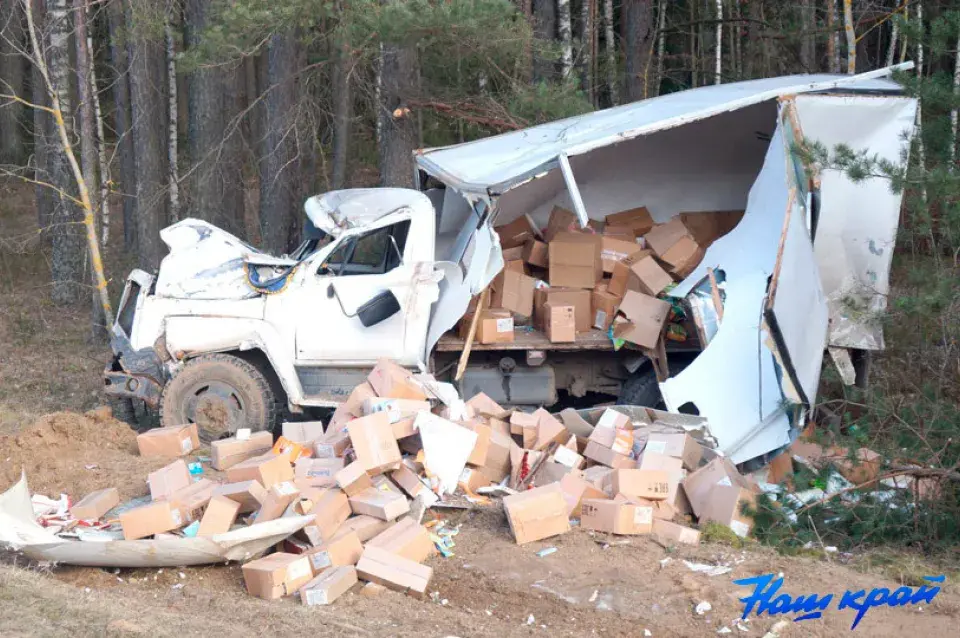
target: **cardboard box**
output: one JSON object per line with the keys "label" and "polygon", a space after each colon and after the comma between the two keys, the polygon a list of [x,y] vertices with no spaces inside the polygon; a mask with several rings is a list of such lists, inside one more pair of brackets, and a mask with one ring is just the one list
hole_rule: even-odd
{"label": "cardboard box", "polygon": [[653,528],[653,506],[648,503],[633,502],[625,500],[585,499],[582,501],[580,524],[582,528],[622,535],[631,535],[650,534]]}
{"label": "cardboard box", "polygon": [[212,536],[228,532],[238,516],[241,504],[232,499],[222,495],[215,495],[210,500],[202,516],[197,536]]}
{"label": "cardboard box", "polygon": [[619,263],[642,250],[635,240],[625,240],[620,238],[603,235],[601,238],[601,260],[603,272],[609,274],[614,272],[615,265]]}
{"label": "cardboard box", "polygon": [[488,486],[492,483],[486,476],[481,469],[467,466],[462,471],[458,480],[458,485],[466,494],[477,494],[477,490],[482,487]]}
{"label": "cardboard box", "polygon": [[426,592],[433,574],[432,568],[420,564],[416,562],[377,547],[366,547],[357,566],[358,575],[363,579],[402,593],[422,598]]}
{"label": "cardboard box", "polygon": [[601,224],[595,220],[590,219],[585,230],[581,225],[578,217],[574,212],[559,206],[554,206],[548,219],[548,224],[544,234],[544,239],[548,242],[552,241],[560,232],[582,232],[599,233],[601,230]]}
{"label": "cardboard box", "polygon": [[737,534],[742,537],[748,536],[753,523],[751,519],[741,512],[743,503],[754,505],[756,497],[755,488],[749,481],[738,472],[732,462],[727,457],[718,457],[686,477],[682,482],[685,494],[694,512],[701,521],[714,521],[728,526]]}
{"label": "cardboard box", "polygon": [[557,419],[545,409],[541,407],[536,410],[533,415],[536,419],[536,439],[533,446],[534,450],[542,450],[552,443],[557,443],[561,445],[567,442],[571,435],[561,422]]}
{"label": "cardboard box", "polygon": [[612,474],[612,486],[614,495],[621,494],[632,499],[659,500],[667,499],[670,489],[670,477],[668,472],[661,470],[619,469]]}
{"label": "cardboard box", "polygon": [[321,572],[299,590],[299,596],[303,604],[308,606],[332,604],[358,582],[358,577],[356,569],[352,564],[348,566],[332,567]]}
{"label": "cardboard box", "polygon": [[348,518],[341,526],[341,532],[348,530],[354,531],[357,535],[362,543],[365,543],[390,527],[393,523],[366,515],[359,515]]}
{"label": "cardboard box", "polygon": [[510,413],[505,409],[494,401],[484,393],[480,392],[472,397],[470,400],[466,401],[466,406],[474,411],[477,415],[486,417],[503,418]]}
{"label": "cardboard box", "polygon": [[299,443],[280,436],[277,439],[271,451],[275,455],[285,457],[288,463],[292,464],[301,458],[306,458],[312,456],[312,445]]}
{"label": "cardboard box", "polygon": [[377,412],[385,412],[388,416],[390,423],[393,424],[412,417],[416,416],[419,411],[431,411],[431,405],[429,401],[422,401],[402,399],[372,397],[364,400],[362,411],[363,416],[368,416]]}
{"label": "cardboard box", "polygon": [[532,449],[536,440],[538,423],[538,417],[517,410],[511,414],[510,419],[511,434],[518,437],[520,444],[523,449]]}
{"label": "cardboard box", "polygon": [[671,307],[668,302],[633,291],[627,291],[621,304],[619,310],[630,322],[613,328],[615,336],[640,346],[652,349],[656,347],[667,319]]}
{"label": "cardboard box", "polygon": [[[515,262],[522,262],[523,246],[518,246],[516,247],[501,249],[502,257],[504,264]],[[471,307],[476,308],[475,304],[471,302]]]}
{"label": "cardboard box", "polygon": [[630,228],[634,233],[638,237],[645,235],[654,227],[654,222],[647,208],[643,206],[636,208],[608,215],[604,218],[607,226],[625,226]]}
{"label": "cardboard box", "polygon": [[682,459],[653,451],[649,451],[645,447],[644,451],[637,460],[637,469],[642,470],[657,470],[666,472],[668,477],[669,485],[668,492],[666,500],[671,503],[675,503],[676,498],[680,483],[685,476]]}
{"label": "cardboard box", "polygon": [[70,508],[70,514],[74,519],[81,520],[98,520],[102,517],[111,509],[119,504],[119,491],[112,487],[92,492],[88,494]]}
{"label": "cardboard box", "polygon": [[267,489],[266,497],[256,514],[253,521],[254,524],[274,520],[281,517],[291,503],[300,496],[300,490],[290,481],[276,484]]}
{"label": "cardboard box", "polygon": [[336,472],[334,479],[337,485],[349,496],[354,495],[364,490],[373,486],[371,478],[360,461],[355,461]]}
{"label": "cardboard box", "polygon": [[546,288],[535,291],[534,310],[534,320],[536,325],[542,329],[545,323],[545,317],[544,306],[548,303],[555,305],[570,305],[575,307],[575,320],[577,332],[587,332],[591,329],[593,321],[591,310],[591,291],[582,289],[560,288]]}
{"label": "cardboard box", "polygon": [[399,468],[390,473],[390,477],[412,500],[425,491],[429,491],[429,488],[420,479],[418,475],[405,464],[401,464]]}
{"label": "cardboard box", "polygon": [[631,469],[635,468],[635,461],[628,456],[614,452],[611,448],[601,445],[595,441],[589,441],[584,451],[583,456],[605,466],[616,469]]}
{"label": "cardboard box", "polygon": [[187,425],[173,426],[152,429],[137,436],[137,442],[140,455],[145,457],[154,456],[176,458],[187,454],[199,447],[199,440],[196,423]]}
{"label": "cardboard box", "polygon": [[[477,325],[475,340],[481,344],[510,343],[514,342],[514,321],[510,312],[505,310],[490,309],[482,312]],[[473,318],[468,315],[464,319],[465,326],[469,327],[468,317]]]}
{"label": "cardboard box", "polygon": [[572,469],[581,469],[585,463],[585,460],[583,456],[567,447],[561,445],[554,453],[553,460],[558,463]]}
{"label": "cardboard box", "polygon": [[211,500],[218,496],[223,496],[237,502],[240,506],[239,513],[246,513],[253,512],[259,509],[266,497],[266,490],[259,481],[252,480],[235,483],[230,483],[216,487],[213,492]]}
{"label": "cardboard box", "polygon": [[335,488],[324,491],[313,504],[310,514],[314,516],[314,525],[321,539],[326,541],[334,537],[343,523],[350,517],[351,509],[346,494],[340,490]]}
{"label": "cardboard box", "polygon": [[312,442],[324,435],[324,424],[320,421],[308,421],[306,422],[284,422],[282,425],[282,436],[291,441],[303,444],[312,444]]}
{"label": "cardboard box", "polygon": [[490,442],[485,463],[477,469],[490,481],[498,483],[510,474],[511,467],[510,456],[511,449],[517,447],[510,436],[496,430],[491,429]]}
{"label": "cardboard box", "polygon": [[590,289],[602,278],[601,247],[601,237],[589,233],[558,233],[548,246],[549,272],[549,283],[551,287],[560,286]]}
{"label": "cardboard box", "polygon": [[610,477],[614,470],[610,467],[599,465],[594,465],[583,471],[583,478],[595,487],[602,490],[604,485],[610,482]]}
{"label": "cardboard box", "polygon": [[639,252],[616,264],[613,269],[613,273],[607,290],[614,295],[624,296],[627,290],[632,290],[651,296],[656,296],[668,287],[674,280],[660,265],[649,250]]}
{"label": "cardboard box", "polygon": [[568,305],[557,305],[549,302],[544,305],[544,332],[551,343],[573,343],[576,339],[575,307]]}
{"label": "cardboard box", "polygon": [[292,481],[294,477],[293,467],[286,456],[276,455],[268,453],[261,456],[252,458],[233,466],[226,471],[228,482],[235,483],[250,480],[257,480],[266,488],[283,481]]}
{"label": "cardboard box", "polygon": [[499,226],[494,229],[499,237],[501,248],[506,249],[521,247],[530,240],[542,239],[542,235],[530,216],[525,213],[513,221],[503,225]]}
{"label": "cardboard box", "polygon": [[[629,428],[631,424],[630,417],[614,409],[606,408],[600,415],[596,422],[595,430],[612,429],[612,430]],[[609,443],[591,434],[590,440],[594,440],[608,446],[612,446],[612,439]],[[607,436],[603,432],[599,432],[596,436],[601,437]]]}
{"label": "cardboard box", "polygon": [[523,261],[532,266],[540,268],[547,268],[549,263],[548,252],[548,245],[542,241],[534,240],[528,240],[523,247],[522,257]]}
{"label": "cardboard box", "polygon": [[592,327],[606,332],[612,323],[616,315],[621,298],[616,295],[606,291],[601,291],[595,290],[591,292],[591,314],[593,322]]}
{"label": "cardboard box", "polygon": [[[663,500],[661,501],[649,501],[654,505],[654,510],[653,514],[655,519],[671,520],[678,514],[678,508],[673,503],[668,500]],[[678,490],[677,494],[682,493]]]}
{"label": "cardboard box", "polygon": [[705,253],[704,249],[695,242],[692,237],[684,236],[659,257],[663,262],[669,265],[671,272],[679,278],[683,278],[689,275],[697,267],[704,257]]}
{"label": "cardboard box", "polygon": [[318,574],[329,567],[351,566],[356,565],[363,551],[363,546],[358,535],[354,530],[341,528],[334,537],[326,541],[321,545],[307,550],[304,554],[310,562],[314,574]]}
{"label": "cardboard box", "polygon": [[680,217],[676,216],[665,223],[655,224],[653,228],[643,235],[649,248],[658,256],[662,256],[672,247],[684,237],[689,237],[692,239],[688,230],[684,225]]}
{"label": "cardboard box", "polygon": [[329,435],[334,432],[342,431],[346,424],[350,419],[362,416],[362,406],[365,399],[378,396],[368,381],[365,381],[353,389],[346,400],[337,407],[327,427],[326,434]]}
{"label": "cardboard box", "polygon": [[606,499],[607,497],[605,493],[585,479],[580,473],[574,472],[569,472],[560,479],[558,483],[560,485],[567,508],[567,516],[571,518],[577,518],[581,516],[582,508],[582,503],[584,499]]}
{"label": "cardboard box", "polygon": [[125,540],[134,540],[160,533],[172,531],[183,526],[185,522],[182,518],[179,510],[171,503],[167,501],[160,501],[125,511],[119,515],[120,522]]}
{"label": "cardboard box", "polygon": [[560,486],[555,483],[517,494],[508,496],[503,499],[503,504],[511,530],[517,543],[521,544],[561,534],[571,530],[567,514],[567,504]]}
{"label": "cardboard box", "polygon": [[377,547],[421,564],[436,551],[428,531],[414,520],[406,517],[382,532],[367,543],[366,547]]}
{"label": "cardboard box", "polygon": [[866,448],[859,448],[854,452],[852,461],[847,450],[838,450],[842,456],[832,460],[838,472],[853,484],[858,485],[877,479],[883,460],[880,454]]}
{"label": "cardboard box", "polygon": [[313,576],[308,559],[304,556],[278,552],[249,562],[243,565],[241,569],[248,593],[254,596],[269,600],[278,599],[286,595],[290,595],[309,582]]}
{"label": "cardboard box", "polygon": [[492,431],[490,427],[476,419],[460,423],[477,434],[477,439],[473,449],[467,461],[468,465],[481,466],[485,464],[490,446],[490,440]]}
{"label": "cardboard box", "polygon": [[171,494],[167,499],[180,511],[181,519],[187,523],[200,519],[205,508],[213,496],[215,491],[219,484],[206,478],[202,478]]}
{"label": "cardboard box", "polygon": [[515,270],[504,269],[494,279],[491,285],[491,293],[490,303],[492,308],[507,310],[522,317],[529,318],[533,313],[533,299],[536,280],[535,279]]}
{"label": "cardboard box", "polygon": [[214,469],[224,471],[244,461],[254,457],[261,456],[271,450],[274,443],[272,434],[267,431],[258,431],[250,434],[249,438],[241,440],[235,436],[211,442],[211,464]]}
{"label": "cardboard box", "polygon": [[[314,458],[342,458],[350,447],[351,443],[348,433],[344,430],[338,430],[336,431],[329,431],[322,437],[313,442]],[[351,420],[360,416],[350,416]]]}
{"label": "cardboard box", "polygon": [[650,433],[643,453],[649,452],[662,454],[681,459],[683,468],[692,471],[698,468],[702,455],[702,447],[693,437],[681,432],[675,433]]}
{"label": "cardboard box", "polygon": [[409,503],[406,497],[397,492],[381,490],[373,487],[349,497],[349,504],[353,514],[364,514],[384,520],[390,521],[395,519],[409,511]]}
{"label": "cardboard box", "polygon": [[698,545],[700,540],[700,532],[696,530],[665,520],[654,518],[652,529],[653,536],[657,541],[666,546],[670,546],[678,544]]}
{"label": "cardboard box", "polygon": [[[510,260],[504,259],[504,264],[503,271],[510,271],[519,274],[526,275],[527,273],[526,263],[518,259],[512,259]],[[522,249],[514,249],[518,251]]]}
{"label": "cardboard box", "polygon": [[682,222],[696,242],[706,249],[716,240],[730,232],[743,219],[744,211],[738,210],[736,211],[697,212],[686,212],[679,215]]}
{"label": "cardboard box", "polygon": [[335,474],[344,468],[345,464],[343,458],[301,458],[296,461],[294,469],[295,479],[302,484],[318,487],[330,487],[336,485]]}
{"label": "cardboard box", "polygon": [[165,499],[175,492],[189,486],[193,481],[186,464],[181,458],[172,463],[148,474],[148,483],[151,499],[155,501]]}
{"label": "cardboard box", "polygon": [[402,457],[391,427],[388,415],[382,411],[351,421],[347,427],[348,433],[357,459],[369,474],[378,474],[395,469],[399,466]]}
{"label": "cardboard box", "polygon": [[404,368],[386,359],[380,359],[374,368],[368,376],[368,382],[378,396],[383,397],[403,399],[424,400],[428,399],[422,386],[414,380],[411,373]]}

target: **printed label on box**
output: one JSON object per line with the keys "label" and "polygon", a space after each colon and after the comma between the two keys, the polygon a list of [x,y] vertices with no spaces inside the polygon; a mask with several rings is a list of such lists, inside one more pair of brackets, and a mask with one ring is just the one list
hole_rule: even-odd
{"label": "printed label on box", "polygon": [[332,457],[335,455],[334,446],[327,444],[318,444],[314,447],[319,457]]}
{"label": "printed label on box", "polygon": [[310,562],[314,570],[323,569],[332,565],[328,551],[323,551],[310,555]]}
{"label": "printed label on box", "polygon": [[286,575],[286,580],[291,581],[295,581],[311,575],[311,569],[309,561],[297,560],[287,566]]}
{"label": "printed label on box", "polygon": [[189,453],[192,449],[192,441],[189,433],[186,433],[186,438],[181,440],[181,450],[183,454]]}
{"label": "printed label on box", "polygon": [[604,411],[597,423],[597,427],[601,427],[614,428],[618,419],[622,416],[617,412],[608,409]]}
{"label": "printed label on box", "polygon": [[238,441],[242,441],[250,439],[251,435],[251,428],[239,428],[236,433],[236,438]]}
{"label": "printed label on box", "polygon": [[183,520],[179,509],[171,509],[171,519],[174,523],[178,527],[183,524]]}
{"label": "printed label on box", "polygon": [[579,462],[580,458],[578,454],[566,447],[559,447],[554,454],[554,460],[563,465],[572,468]]}
{"label": "printed label on box", "polygon": [[653,510],[649,507],[637,507],[634,512],[634,524],[639,525],[652,524]]}
{"label": "printed label on box", "polygon": [[718,487],[719,486],[732,486],[732,483],[729,477],[725,476],[717,482]]}
{"label": "printed label on box", "polygon": [[469,483],[471,477],[473,472],[471,468],[464,468],[460,476],[459,481],[465,483]]}
{"label": "printed label on box", "polygon": [[512,332],[514,328],[513,322],[513,318],[505,318],[501,319],[496,319],[496,328],[497,332]]}
{"label": "printed label on box", "polygon": [[284,496],[294,494],[297,490],[293,483],[288,481],[277,484],[276,490],[279,494]]}
{"label": "printed label on box", "polygon": [[595,317],[594,327],[599,329],[603,329],[606,323],[607,317],[607,313],[602,310],[597,310]]}
{"label": "printed label on box", "polygon": [[312,589],[310,590],[306,590],[306,605],[329,605],[327,591],[319,589]]}
{"label": "printed label on box", "polygon": [[661,453],[661,454],[665,452],[667,443],[664,441],[649,441],[646,446],[645,450],[654,453]]}
{"label": "printed label on box", "polygon": [[730,529],[736,534],[740,537],[745,538],[749,535],[749,525],[740,521],[735,520],[730,522]]}

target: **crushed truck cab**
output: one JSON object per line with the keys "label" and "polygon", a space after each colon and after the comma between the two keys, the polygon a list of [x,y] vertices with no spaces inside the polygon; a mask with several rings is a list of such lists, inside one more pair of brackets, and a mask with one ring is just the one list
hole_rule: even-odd
{"label": "crushed truck cab", "polygon": [[[803,166],[796,150],[810,138],[830,148],[841,142],[896,162],[911,133],[917,102],[904,96],[885,70],[857,76],[793,76],[699,88],[459,145],[417,152],[417,189],[380,188],[336,191],[307,199],[305,241],[289,255],[272,257],[204,221],[188,218],[160,232],[170,250],[156,275],[134,270],[128,279],[111,339],[115,355],[105,372],[106,393],[123,401],[135,399],[160,410],[162,424],[197,423],[204,437],[214,438],[243,427],[268,430],[285,412],[306,413],[339,405],[381,357],[451,380],[467,348],[471,356],[458,385],[464,397],[482,390],[502,405],[554,405],[562,395],[610,394],[627,403],[664,403],[670,410],[704,415],[722,451],[738,463],[764,458],[789,444],[802,428],[815,401],[825,347],[842,360],[851,349],[874,350],[883,346],[877,314],[883,310],[900,199],[880,177],[854,183],[839,171]],[[699,264],[678,275],[665,296],[697,317],[698,343],[651,350],[617,347],[607,331],[584,331],[559,344],[534,331],[517,331],[510,343],[477,343],[451,332],[505,265],[497,229],[524,216],[543,229],[558,206],[574,212],[582,227],[642,205],[659,227],[690,214],[702,221],[718,211],[744,211],[734,227],[704,246]]]}

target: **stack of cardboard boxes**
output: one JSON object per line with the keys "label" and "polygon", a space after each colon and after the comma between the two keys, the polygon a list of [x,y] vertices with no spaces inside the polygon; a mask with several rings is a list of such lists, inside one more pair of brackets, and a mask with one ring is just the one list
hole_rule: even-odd
{"label": "stack of cardboard boxes", "polygon": [[[652,534],[664,543],[697,542],[698,532],[671,519],[694,512],[701,520],[721,521],[743,535],[749,531],[749,520],[741,514],[739,503],[752,500],[755,489],[731,464],[682,431],[659,422],[656,410],[637,422],[615,409],[598,409],[584,415],[569,409],[556,416],[541,408],[532,413],[505,409],[482,393],[463,403],[429,375],[416,375],[384,359],[335,411],[326,429],[319,422],[287,423],[276,442],[270,432],[245,432],[211,443],[211,471],[201,478],[198,463],[187,464],[182,457],[198,448],[196,425],[156,429],[137,437],[142,454],[170,457],[173,462],[148,476],[151,503],[120,512],[118,524],[125,539],[213,536],[286,517],[307,516],[311,521],[268,554],[242,565],[248,593],[270,600],[297,593],[304,604],[330,604],[362,579],[419,597],[426,593],[433,570],[423,563],[437,551],[449,548],[420,522],[424,509],[458,490],[473,503],[489,502],[482,489],[499,483],[513,494],[503,499],[508,524],[519,544],[570,531],[572,518],[579,518],[581,527],[616,534]],[[73,518],[117,524],[108,512],[120,502],[115,488],[89,494],[72,507]],[[550,319],[553,330],[569,329],[574,320],[568,316]]]}
{"label": "stack of cardboard boxes", "polygon": [[[689,275],[702,260],[706,247],[735,226],[742,213],[683,213],[664,223],[655,223],[644,206],[606,216],[604,224],[592,221],[582,230],[575,214],[557,206],[551,212],[546,230],[541,231],[527,214],[496,229],[503,249],[504,270],[492,281],[489,307],[482,310],[475,337],[480,344],[511,343],[517,330],[540,330],[553,343],[575,342],[576,334],[597,330],[607,333],[613,325],[613,336],[646,348],[655,348],[668,318],[671,306],[660,298],[673,283]],[[475,303],[460,324],[460,337],[466,338],[476,310]]]}

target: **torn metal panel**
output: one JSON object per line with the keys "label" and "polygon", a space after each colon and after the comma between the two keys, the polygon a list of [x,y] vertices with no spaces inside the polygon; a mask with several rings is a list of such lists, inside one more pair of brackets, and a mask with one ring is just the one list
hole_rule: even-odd
{"label": "torn metal panel", "polygon": [[134,568],[143,567],[170,567],[212,564],[229,560],[245,561],[255,557],[310,523],[314,517],[306,516],[291,516],[253,525],[210,537],[203,537],[150,540],[120,540],[96,541],[64,540],[38,524],[35,519],[26,479],[24,475],[19,482],[0,495],[0,545],[12,550],[18,551],[35,560],[85,566]]}
{"label": "torn metal panel", "polygon": [[365,188],[333,191],[308,198],[304,207],[307,216],[317,229],[335,237],[350,229],[367,226],[390,214],[405,209],[433,211],[433,206],[428,197],[424,194],[414,190],[401,188]]}
{"label": "torn metal panel", "polygon": [[[884,348],[881,318],[886,309],[890,269],[903,195],[892,192],[888,178],[876,176],[855,182],[839,170],[824,168],[821,172],[821,202],[814,247],[830,315],[829,342],[831,346],[875,350]],[[914,98],[889,96],[823,95],[801,95],[794,100],[806,139],[819,142],[832,151],[838,143],[845,144],[857,152],[867,150],[868,154],[898,164],[903,162],[913,136],[917,102]]]}

